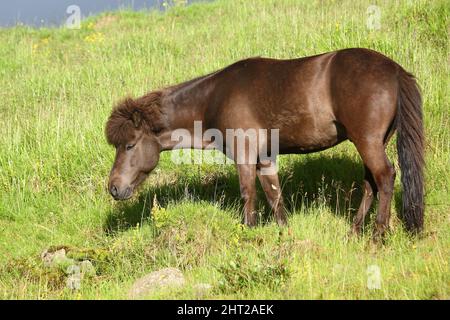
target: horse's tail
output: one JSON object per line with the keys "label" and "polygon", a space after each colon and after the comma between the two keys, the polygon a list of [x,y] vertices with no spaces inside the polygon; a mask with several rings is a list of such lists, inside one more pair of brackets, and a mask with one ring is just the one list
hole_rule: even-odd
{"label": "horse's tail", "polygon": [[397,143],[397,148],[403,189],[402,212],[402,217],[408,231],[416,233],[420,232],[423,228],[424,218],[424,177],[423,173],[424,163],[424,137],[422,107],[422,100],[419,88],[413,75],[401,69],[399,73],[398,106],[396,120],[396,128],[398,132]]}

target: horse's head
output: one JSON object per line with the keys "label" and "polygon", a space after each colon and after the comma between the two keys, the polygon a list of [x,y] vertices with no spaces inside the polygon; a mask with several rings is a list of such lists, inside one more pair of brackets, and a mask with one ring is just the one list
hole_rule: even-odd
{"label": "horse's head", "polygon": [[159,99],[160,93],[152,93],[136,100],[128,98],[115,107],[110,116],[106,125],[106,136],[109,144],[113,145],[116,149],[116,154],[114,163],[110,173],[108,186],[110,194],[117,200],[122,200],[129,199],[132,195],[137,186],[143,182],[158,163],[161,146],[156,135],[163,127],[163,116],[160,110]]}

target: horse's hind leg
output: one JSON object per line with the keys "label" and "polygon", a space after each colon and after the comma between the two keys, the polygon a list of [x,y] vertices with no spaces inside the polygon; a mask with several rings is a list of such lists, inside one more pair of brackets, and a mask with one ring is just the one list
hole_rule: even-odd
{"label": "horse's hind leg", "polygon": [[364,188],[363,195],[360,206],[356,215],[354,218],[351,233],[354,234],[360,234],[364,221],[365,217],[371,206],[373,201],[374,197],[377,193],[377,187],[373,178],[372,174],[368,168],[365,166]]}
{"label": "horse's hind leg", "polygon": [[374,233],[374,240],[378,240],[382,238],[389,226],[391,198],[393,194],[395,175],[395,171],[392,165],[389,161],[385,152],[385,147],[383,141],[375,141],[371,139],[364,139],[360,141],[355,141],[355,144],[360,154],[365,165],[371,172],[378,190],[379,196],[379,204]]}
{"label": "horse's hind leg", "polygon": [[271,207],[273,213],[277,222],[281,226],[286,225],[287,221],[282,196],[281,189],[277,172],[266,172],[271,169],[258,164],[257,169],[257,174],[262,187],[265,193],[268,202]]}

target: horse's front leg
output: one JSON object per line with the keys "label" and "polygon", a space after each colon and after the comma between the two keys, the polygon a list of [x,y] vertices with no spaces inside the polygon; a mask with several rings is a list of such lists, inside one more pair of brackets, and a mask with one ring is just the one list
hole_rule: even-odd
{"label": "horse's front leg", "polygon": [[241,196],[244,201],[244,223],[248,226],[256,226],[256,213],[255,209],[256,193],[255,179],[256,179],[256,164],[238,164],[237,167],[239,178]]}
{"label": "horse's front leg", "polygon": [[270,166],[265,166],[260,163],[257,167],[257,175],[263,189],[265,193],[269,204],[275,217],[277,222],[280,226],[284,226],[287,224],[287,220],[285,212],[279,179],[276,170],[275,164],[271,164]]}

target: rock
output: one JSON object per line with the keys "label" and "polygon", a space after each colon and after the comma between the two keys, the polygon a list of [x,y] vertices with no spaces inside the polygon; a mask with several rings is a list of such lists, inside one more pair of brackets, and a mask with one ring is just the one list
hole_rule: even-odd
{"label": "rock", "polygon": [[96,271],[92,263],[88,260],[85,260],[80,263],[80,270],[82,275],[85,276],[92,276],[96,275]]}
{"label": "rock", "polygon": [[66,287],[73,290],[79,290],[81,287],[81,275],[78,273],[74,273],[76,274],[71,274],[66,280]]}
{"label": "rock", "polygon": [[[78,259],[72,254],[78,252],[66,247],[62,248],[61,246],[58,247],[51,247],[40,254],[45,267],[50,268],[58,269],[67,275],[66,282],[66,287],[72,290],[79,290],[82,282],[85,277],[96,276],[96,271],[91,261]],[[85,250],[78,255],[86,255]]]}
{"label": "rock", "polygon": [[44,264],[44,266],[48,267],[52,265],[53,261],[55,258],[56,257],[58,258],[65,257],[66,254],[65,249],[61,249],[54,252],[49,252],[47,248],[41,255],[41,258]]}
{"label": "rock", "polygon": [[60,249],[52,252],[47,250],[46,250],[41,254],[41,258],[44,264],[44,266],[49,267],[58,267],[63,269],[63,270],[67,268],[69,266],[74,264],[75,262],[74,260],[66,257],[66,250],[64,249]]}
{"label": "rock", "polygon": [[79,275],[80,273],[80,268],[79,266],[74,264],[75,265],[70,265],[66,270],[66,274],[70,275],[77,274]]}
{"label": "rock", "polygon": [[66,280],[66,287],[72,290],[79,290],[81,286],[82,274],[81,276],[80,268],[78,265],[74,264],[69,266],[68,266],[66,270],[66,273],[68,276]]}
{"label": "rock", "polygon": [[134,299],[148,295],[154,291],[162,289],[171,288],[175,288],[183,286],[185,282],[184,276],[180,270],[175,268],[165,268],[160,270],[153,272],[137,280],[133,285],[128,294],[129,298]]}

